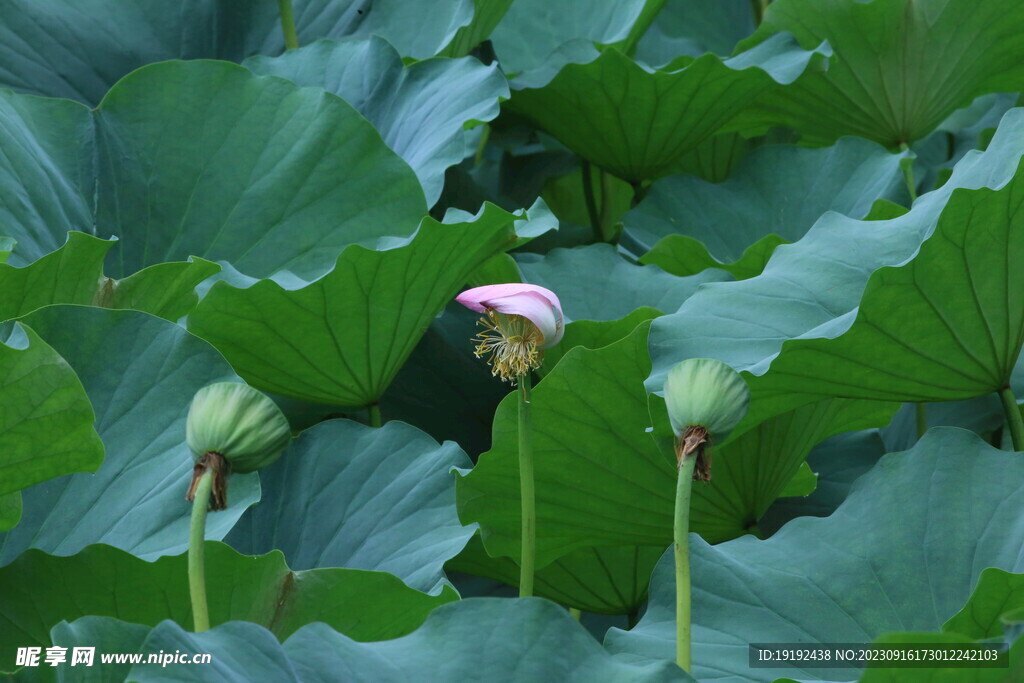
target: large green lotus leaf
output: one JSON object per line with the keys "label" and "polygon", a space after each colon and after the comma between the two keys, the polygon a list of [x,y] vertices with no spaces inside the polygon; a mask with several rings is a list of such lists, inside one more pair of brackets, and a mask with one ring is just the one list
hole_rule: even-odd
{"label": "large green lotus leaf", "polygon": [[[710,182],[718,183],[727,179],[735,167],[753,145],[749,139],[738,133],[722,133],[709,138],[678,158],[670,172],[675,173],[684,173],[696,176]],[[761,142],[768,138],[760,138]]]}
{"label": "large green lotus leaf", "polygon": [[[652,422],[643,380],[650,367],[645,341],[650,323],[641,323],[627,338],[595,350],[578,347],[568,352],[537,386],[532,395],[532,447],[534,451],[537,511],[537,566],[541,568],[575,549],[588,546],[668,545],[672,539],[676,465],[672,448],[661,448],[647,431]],[[755,460],[757,472],[748,472],[749,467],[719,467],[710,486],[694,488],[692,528],[718,539],[744,533],[754,511],[761,511],[784,491],[810,447],[837,430],[870,427],[886,420],[890,407],[839,402],[834,407],[805,407],[801,413],[782,415],[735,439],[736,451],[728,441],[715,449],[715,465],[735,456],[745,464]],[[494,418],[493,449],[481,456],[474,470],[457,481],[460,520],[480,523],[483,542],[489,555],[519,558],[520,515],[516,397],[511,396],[501,403]],[[664,441],[668,419],[663,413],[655,417],[656,437]]]}
{"label": "large green lotus leaf", "polygon": [[817,483],[817,474],[810,467],[805,460],[800,465],[796,472],[789,480],[780,494],[781,498],[790,497],[804,497],[810,495],[816,489]]}
{"label": "large green lotus leaf", "polygon": [[684,277],[700,273],[710,268],[719,268],[729,273],[737,280],[753,277],[761,273],[777,247],[788,242],[774,234],[766,235],[744,250],[740,258],[730,263],[721,263],[711,256],[703,242],[688,236],[676,234],[664,237],[649,251],[640,257],[639,262],[646,265],[655,265],[674,275]]}
{"label": "large green lotus leaf", "polygon": [[767,236],[774,235],[788,242],[799,240],[823,213],[833,210],[856,219],[866,217],[878,197],[902,202],[907,194],[900,164],[903,154],[891,154],[876,144],[857,138],[844,138],[828,149],[809,149],[792,146],[769,146],[757,148],[739,163],[728,180],[717,185],[686,174],[663,178],[653,184],[642,202],[624,217],[624,244],[639,254],[651,250],[663,239],[672,235],[687,236],[694,259],[705,254],[718,263],[732,263],[739,260],[747,249]]}
{"label": "large green lotus leaf", "polygon": [[[918,439],[915,404],[904,404],[885,428],[839,434],[814,447],[806,461],[818,477],[818,484],[813,493],[799,497],[781,498],[775,502],[758,524],[762,533],[771,534],[785,523],[799,516],[828,516],[845,500],[854,481],[869,470],[887,452],[911,449]],[[1005,418],[998,395],[991,394],[971,400],[926,404],[927,427],[954,426],[973,431],[988,440],[995,429],[1002,429]]]}
{"label": "large green lotus leaf", "polygon": [[[228,3],[217,0],[195,0],[185,8],[154,0],[139,0],[127,5],[117,0],[10,0],[0,5],[0,84],[23,93],[73,99],[95,106],[112,85],[130,71],[150,63],[179,58],[189,59],[208,58],[238,60],[260,48],[261,43],[276,29],[279,51],[283,46],[283,37],[274,3]],[[109,49],[115,43],[119,49]]]}
{"label": "large green lotus leaf", "polygon": [[[93,425],[94,415],[92,406],[79,378],[65,360],[32,329],[23,325],[16,325],[11,335],[0,343],[0,495],[15,494],[22,489],[72,472],[95,472],[104,460],[103,444]],[[5,499],[3,519],[14,517],[16,504],[13,498]]]}
{"label": "large green lotus leaf", "polygon": [[[307,44],[319,38],[367,38],[374,35],[379,36],[395,47],[402,56],[418,60],[429,58],[439,53],[456,35],[461,28],[470,25],[474,14],[474,1],[470,0],[294,0],[295,16],[300,44]],[[278,42],[281,26],[277,23],[271,38],[260,51],[264,54],[279,54],[283,45],[283,39]]]}
{"label": "large green lotus leaf", "polygon": [[[1018,512],[1024,503],[1024,461],[1019,454],[994,449],[969,432],[950,427],[930,430],[912,451],[885,456],[870,473],[859,479],[848,499],[829,517],[794,520],[765,542],[748,535],[713,547],[691,534],[691,575],[693,579],[693,659],[695,676],[747,681],[772,679],[786,674],[798,679],[849,680],[848,669],[749,669],[748,642],[868,642],[889,631],[935,631],[964,605],[984,568],[992,566],[1014,571],[1023,569],[1024,519]],[[612,651],[658,660],[675,654],[673,557],[668,551],[653,574],[648,609],[640,624],[630,632],[610,630],[604,644]]]}
{"label": "large green lotus leaf", "polygon": [[997,391],[1008,383],[1024,339],[1024,175],[1020,173],[1002,189],[955,190],[944,209],[933,234],[924,241],[914,258],[906,264],[879,269],[870,277],[852,325],[838,337],[787,341],[756,389],[764,397],[785,394],[832,395],[903,401],[935,401],[965,399]]}
{"label": "large green lotus leaf", "polygon": [[636,53],[637,59],[655,66],[665,65],[681,55],[698,57],[707,52],[723,55],[731,54],[736,44],[754,32],[756,25],[750,0],[678,0],[665,3],[654,22],[639,41]]}
{"label": "large green lotus leaf", "polygon": [[942,631],[964,635],[977,640],[1004,636],[1004,628],[1001,617],[1005,614],[1024,609],[1024,574],[1007,572],[998,568],[991,567],[983,570],[971,595],[964,607],[944,623]]}
{"label": "large green lotus leaf", "polygon": [[0,321],[24,315],[42,306],[53,304],[76,304],[141,310],[173,321],[187,314],[199,300],[194,290],[199,283],[220,270],[220,266],[201,259],[191,259],[187,262],[157,264],[124,279],[114,280],[103,276],[103,260],[114,242],[101,240],[81,232],[70,232],[64,246],[27,266],[19,268],[0,263]]}
{"label": "large green lotus leaf", "polygon": [[605,321],[582,320],[570,322],[566,325],[563,337],[558,345],[545,350],[542,361],[542,366],[537,372],[544,377],[561,359],[564,355],[577,346],[582,346],[589,349],[595,349],[607,346],[620,340],[632,333],[641,324],[663,314],[652,307],[640,307],[618,320]]}
{"label": "large green lotus leaf", "polygon": [[[692,680],[671,661],[632,663],[628,658],[609,655],[565,609],[543,599],[473,598],[442,606],[432,612],[421,628],[399,639],[361,644],[323,624],[312,624],[298,630],[281,646],[270,632],[259,625],[235,621],[198,634],[187,632],[174,622],[166,621],[146,633],[111,618],[89,617],[53,628],[53,641],[69,648],[104,641],[112,652],[213,652],[212,664],[182,669],[191,681],[334,681],[397,683],[425,679],[443,681],[477,680],[652,682]],[[175,669],[149,665],[135,665],[126,679],[134,681],[166,681]]]}
{"label": "large green lotus leaf", "polygon": [[1024,29],[1024,5],[1011,0],[977,3],[972,0],[945,0],[941,2],[919,2],[912,0],[778,0],[770,6],[757,33],[740,48],[756,44],[780,30],[793,34],[805,47],[828,41],[838,57],[829,72],[810,76],[789,89],[784,97],[765,97],[742,119],[742,124],[785,125],[796,129],[811,144],[828,144],[844,135],[856,135],[892,147],[922,139],[958,108],[966,106],[979,94],[1019,90],[1024,79],[1024,43],[1018,39]]}
{"label": "large green lotus leaf", "polygon": [[[101,666],[94,664],[86,674],[65,665],[56,669],[56,680],[61,683],[84,680],[106,683],[123,683],[127,681],[165,681],[172,680],[244,683],[248,681],[262,680],[295,683],[300,680],[274,634],[261,625],[242,621],[232,621],[200,633],[194,633],[167,619],[154,628],[103,616],[85,616],[70,623],[61,621],[51,629],[50,638],[55,645],[68,648],[69,654],[76,647],[96,647],[95,661],[99,662],[99,653],[140,653],[144,662],[151,653],[158,658],[153,664],[111,663]],[[208,664],[161,666],[159,656],[175,652],[211,655]],[[31,670],[34,675],[48,667],[36,669],[23,668],[17,673],[22,677]],[[44,672],[37,678],[28,678],[32,682],[49,680]]]}
{"label": "large green lotus leaf", "polygon": [[[187,546],[191,507],[184,499],[194,461],[185,440],[185,421],[194,392],[211,382],[238,379],[224,360],[213,348],[175,324],[141,312],[74,306],[49,306],[21,319],[64,358],[80,379],[96,414],[95,427],[107,451],[102,465],[95,474],[74,474],[39,484],[23,492],[24,511],[21,523],[0,539],[0,564],[7,564],[30,547],[58,555],[70,555],[95,542],[112,545],[146,559],[182,552]],[[235,475],[231,479],[227,510],[211,514],[207,521],[207,539],[222,539],[247,507],[259,499],[258,474]]]}
{"label": "large green lotus leaf", "polygon": [[[184,7],[156,0],[137,0],[128,5],[118,0],[10,0],[0,5],[0,84],[20,92],[78,100],[94,106],[117,80],[138,67],[165,60],[211,58],[238,61],[257,53],[276,55],[284,50],[284,39],[276,2],[226,2],[222,0],[193,0]],[[304,44],[322,38],[380,35],[396,46],[402,55],[420,59],[432,56],[451,41],[460,27],[470,23],[473,8],[471,0],[292,0],[299,41]]]}
{"label": "large green lotus leaf", "polygon": [[342,248],[351,243],[372,244],[380,235],[410,234],[425,210],[422,192],[411,169],[383,144],[377,131],[347,103],[323,91],[304,89],[280,78],[258,77],[238,66],[222,62],[165,62],[135,71],[110,91],[97,110],[97,128],[100,141],[97,232],[121,232],[117,252],[121,275],[155,263],[195,255],[212,260],[226,259],[242,272],[262,278],[284,268],[308,279],[326,273]]}
{"label": "large green lotus leaf", "polygon": [[104,278],[98,294],[93,301],[93,305],[111,308],[125,308],[147,312],[172,321],[176,321],[188,314],[198,302],[196,288],[204,281],[221,270],[219,265],[197,257],[191,257],[186,261],[155,264],[127,277],[119,279]]}
{"label": "large green lotus leaf", "polygon": [[505,73],[515,76],[531,69],[556,69],[574,53],[592,58],[597,54],[593,44],[612,44],[625,39],[645,6],[645,0],[613,0],[609,2],[595,3],[584,0],[516,0],[492,33],[491,42]]}
{"label": "large green lotus leaf", "polygon": [[[783,497],[806,496],[817,488],[817,476],[806,460],[815,445],[837,434],[882,425],[890,421],[900,404],[842,399],[825,399],[771,418],[739,434],[735,433],[722,444],[713,448],[712,483],[695,487],[691,504],[691,529],[713,544],[750,533],[763,537],[762,521],[767,522],[770,533],[773,517],[764,517],[776,500]],[[650,394],[649,401],[654,436],[666,460],[674,462],[677,439],[672,430],[663,398]]]}
{"label": "large green lotus leaf", "polygon": [[[595,546],[579,548],[555,560],[535,573],[534,594],[589,613],[616,615],[639,614],[646,600],[648,585],[652,570],[664,552],[664,546]],[[509,557],[491,558],[486,552],[478,536],[474,536],[461,554],[446,565],[448,570],[494,579],[511,586],[519,586],[519,565]]]}
{"label": "large green lotus leaf", "polygon": [[461,27],[451,41],[438,55],[449,57],[461,57],[466,55],[474,48],[488,38],[512,5],[513,0],[473,0],[474,9],[471,24]]}
{"label": "large green lotus leaf", "polygon": [[262,501],[247,512],[225,541],[248,555],[279,549],[293,568],[343,567],[391,572],[414,588],[432,592],[444,578],[443,564],[460,552],[476,529],[460,525],[455,506],[455,483],[452,467],[467,468],[471,461],[454,442],[441,444],[412,426],[392,421],[377,429],[346,420],[330,420],[303,432],[281,459],[261,471]]}
{"label": "large green lotus leaf", "polygon": [[486,67],[474,58],[450,59],[429,59],[405,66],[398,52],[385,41],[376,37],[368,40],[341,42],[319,41],[273,58],[256,56],[242,64],[257,74],[283,77],[300,85],[321,87],[345,99],[375,126],[390,148],[400,155],[415,171],[426,195],[428,206],[436,202],[444,185],[445,169],[464,160],[467,143],[466,128],[494,119],[499,114],[499,101],[510,97],[507,82],[495,63]]}
{"label": "large green lotus leaf", "polygon": [[270,280],[263,280],[245,289],[218,281],[189,317],[189,330],[214,344],[250,384],[278,394],[334,405],[363,406],[377,401],[436,315],[481,264],[514,244],[513,215],[488,203],[471,222],[443,224],[427,217],[413,238],[398,242],[393,248],[376,251],[353,245],[341,253],[333,270],[320,280],[292,291]]}
{"label": "large green lotus leaf", "polygon": [[513,95],[508,105],[586,160],[626,180],[636,182],[666,174],[682,155],[716,133],[759,96],[783,97],[786,88],[805,72],[823,64],[828,45],[812,50],[802,50],[791,37],[780,34],[749,51],[725,60],[710,53],[696,59],[685,57],[657,71],[636,62],[615,49],[606,50],[590,62],[568,64],[551,79],[547,73],[522,76],[512,81]]}
{"label": "large green lotus leaf", "polygon": [[[878,268],[903,264],[915,255],[934,229],[949,202],[951,215],[964,219],[963,211],[984,196],[1009,199],[1013,188],[1002,193],[976,192],[977,188],[1001,188],[1015,176],[1024,147],[1024,108],[1008,111],[987,151],[966,154],[943,187],[919,197],[909,212],[888,220],[862,221],[827,212],[798,243],[778,246],[761,275],[740,281],[707,284],[683,304],[677,313],[660,317],[652,326],[650,343],[653,371],[647,385],[650,391],[660,390],[666,371],[679,361],[692,357],[715,357],[746,373],[753,392],[747,422],[753,424],[813,397],[806,395],[783,396],[777,391],[767,400],[760,387],[770,385],[781,348],[800,348],[843,335],[852,326],[866,286]],[[942,388],[916,387],[945,401],[991,391],[989,375],[999,371],[983,371],[972,357],[967,367],[952,373],[946,369],[922,381],[943,384]],[[878,373],[860,365],[852,375],[844,375],[830,363],[826,378],[807,380],[809,387],[834,377],[837,383],[849,378],[854,388],[841,387],[838,396],[866,395],[858,386],[865,381],[878,382]],[[934,310],[919,319],[901,308],[898,317],[904,326],[899,335],[914,334],[926,328],[938,329]],[[884,397],[891,400],[908,385],[903,377],[931,361],[915,357],[912,367],[898,369],[895,377],[887,379],[895,389]],[[978,308],[969,289],[950,294],[959,301],[968,296],[968,305],[952,319],[959,325],[965,316],[978,323]],[[950,346],[949,353],[963,359],[967,353],[950,339],[948,329],[928,344]],[[986,227],[976,239],[992,239],[1007,226],[1004,215],[997,224]],[[990,334],[984,330],[957,328],[957,332],[985,345]],[[894,275],[911,269],[891,269],[877,274],[878,282],[890,281]],[[963,277],[965,264],[954,264],[950,282]],[[986,349],[984,357],[989,364],[995,356]],[[1013,355],[1012,349],[1004,349],[997,357]],[[941,237],[928,250],[939,248]],[[901,357],[906,359],[910,351],[900,350]],[[920,305],[923,294],[913,295]],[[956,188],[964,189],[951,198]],[[942,230],[956,230],[952,224]]]}
{"label": "large green lotus leaf", "polygon": [[329,93],[301,88],[282,79],[258,76],[226,61],[164,62],[139,69],[112,88],[94,113],[77,104],[0,92],[0,128],[13,151],[0,156],[0,184],[5,208],[0,209],[7,235],[19,242],[10,264],[23,266],[59,248],[69,230],[121,238],[106,261],[112,276],[122,277],[147,266],[194,256],[227,260],[242,271],[262,278],[284,268],[309,279],[327,271],[341,249],[352,243],[373,244],[381,235],[410,234],[426,210],[421,188],[410,168],[383,143],[375,129],[349,105]]}
{"label": "large green lotus leaf", "polygon": [[95,142],[93,138],[93,123],[88,108],[70,101],[21,96],[0,89],[0,221],[9,246],[17,245],[6,261],[10,265],[23,266],[61,247],[69,230],[92,232],[94,212],[94,176]]}
{"label": "large green lotus leaf", "polygon": [[825,439],[838,433],[886,424],[897,408],[896,404],[839,399],[831,399],[805,405],[766,421],[715,450],[713,456],[713,479],[708,486],[695,486],[691,508],[691,527],[710,543],[728,540],[757,529],[759,521],[775,500],[783,495],[793,495],[785,490],[797,474],[814,446]]}
{"label": "large green lotus leaf", "polygon": [[[222,543],[206,542],[206,580],[210,622],[215,625],[233,620],[245,620],[263,625],[283,640],[309,622],[320,621],[358,641],[381,640],[402,636],[418,628],[432,609],[458,597],[450,588],[437,598],[420,593],[388,573],[350,569],[317,569],[294,571],[278,551],[256,557],[243,556]],[[121,550],[104,545],[91,545],[71,557],[57,557],[31,549],[0,571],[3,582],[3,609],[0,613],[0,670],[10,669],[17,646],[50,645],[49,630],[55,624],[89,615],[106,616],[153,626],[168,618],[191,630],[193,623],[187,568],[187,553],[149,563]]]}
{"label": "large green lotus leaf", "polygon": [[704,283],[728,279],[730,275],[720,270],[711,270],[694,277],[682,278],[668,274],[656,266],[638,266],[627,261],[609,244],[596,244],[572,249],[556,249],[543,256],[535,254],[517,254],[517,262],[527,282],[543,286],[555,292],[561,302],[565,316],[571,320],[593,320],[602,321],[618,319],[641,307],[648,307],[672,313]]}
{"label": "large green lotus leaf", "polygon": [[373,643],[357,643],[318,624],[307,627],[290,638],[284,645],[301,678],[314,679],[310,673],[315,667],[349,680],[402,682],[415,679],[425,671],[438,680],[503,680],[583,682],[596,681],[681,681],[692,680],[672,662],[645,662],[635,665],[629,658],[610,656],[564,608],[542,599],[471,598],[440,607],[432,613],[420,629],[400,639]]}

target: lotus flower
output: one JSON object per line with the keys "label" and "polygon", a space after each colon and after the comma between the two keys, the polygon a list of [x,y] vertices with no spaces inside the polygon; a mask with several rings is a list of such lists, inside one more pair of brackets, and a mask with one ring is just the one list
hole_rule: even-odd
{"label": "lotus flower", "polygon": [[564,318],[558,297],[549,290],[535,285],[512,283],[478,287],[462,292],[455,300],[473,311],[486,314],[479,322],[484,328],[474,339],[477,343],[475,354],[478,358],[488,354],[493,376],[500,376],[503,381],[515,381],[540,365],[543,350],[556,345],[562,338],[564,331]]}

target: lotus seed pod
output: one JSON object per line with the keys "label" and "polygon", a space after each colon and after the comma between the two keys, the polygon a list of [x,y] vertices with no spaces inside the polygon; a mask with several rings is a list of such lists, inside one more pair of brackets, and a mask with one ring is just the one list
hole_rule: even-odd
{"label": "lotus seed pod", "polygon": [[262,393],[243,383],[233,382],[222,382],[209,385],[198,391],[193,399],[187,420],[186,439],[197,463],[208,453],[218,453],[227,460],[232,471],[243,473],[253,472],[271,464],[279,457],[287,445],[291,436],[289,423],[275,403]]}
{"label": "lotus seed pod", "polygon": [[682,437],[688,427],[699,426],[705,428],[714,441],[724,440],[745,415],[749,402],[749,390],[743,378],[730,366],[716,359],[699,358],[685,360],[676,365],[669,371],[664,387],[664,396],[672,428],[677,437]]}

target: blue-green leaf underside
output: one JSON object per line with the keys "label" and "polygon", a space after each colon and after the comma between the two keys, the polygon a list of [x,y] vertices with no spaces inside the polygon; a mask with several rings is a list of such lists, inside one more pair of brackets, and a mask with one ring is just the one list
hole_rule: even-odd
{"label": "blue-green leaf underside", "polygon": [[[36,485],[23,491],[23,517],[19,525],[0,538],[0,564],[8,564],[30,547],[57,555],[72,555],[94,542],[112,545],[148,560],[186,550],[191,507],[185,500],[194,460],[185,440],[185,421],[194,393],[211,382],[239,379],[217,351],[176,324],[141,312],[74,306],[49,306],[21,319],[61,355],[80,380],[96,414],[95,426],[107,453],[96,474],[73,474]],[[245,509],[260,498],[257,474],[236,474],[230,478],[228,509],[208,516],[207,539],[222,539]]]}
{"label": "blue-green leaf underside", "polygon": [[120,278],[151,265],[196,256],[212,261],[225,260],[249,275],[265,277],[284,269],[311,280],[327,271],[342,248],[353,243],[373,245],[380,236],[411,234],[427,207],[413,170],[383,143],[374,127],[341,99],[323,91],[302,88],[279,78],[261,77],[225,61],[164,62],[138,69],[114,86],[95,110],[70,102],[0,92],[0,213],[7,235],[19,243],[9,263],[23,266],[59,248],[70,230],[119,239],[107,260],[109,275]]}
{"label": "blue-green leaf underside", "polygon": [[[1024,541],[1024,523],[1017,511],[1024,502],[1024,462],[1018,454],[993,449],[971,433],[954,428],[933,428],[910,452],[888,455],[857,483],[850,496],[831,517],[795,519],[765,542],[748,536],[713,547],[691,535],[695,674],[699,677],[731,676],[738,680],[769,680],[784,674],[798,679],[849,680],[848,670],[806,668],[753,670],[748,667],[748,642],[868,642],[890,631],[935,631],[964,604],[983,569],[992,566],[1018,572],[1024,565],[1018,549]],[[658,660],[674,654],[674,576],[670,551],[655,570],[647,613],[633,631],[610,630],[605,645],[612,651]]]}
{"label": "blue-green leaf underside", "polygon": [[455,507],[455,481],[451,468],[470,466],[469,458],[452,441],[441,445],[422,432],[401,422],[389,421],[379,430],[346,420],[329,420],[305,431],[275,464],[261,471],[263,494],[260,503],[247,511],[225,541],[248,555],[280,549],[293,569],[340,567],[390,572],[418,590],[433,591],[444,578],[443,564],[461,550],[474,532],[474,528],[460,525]]}

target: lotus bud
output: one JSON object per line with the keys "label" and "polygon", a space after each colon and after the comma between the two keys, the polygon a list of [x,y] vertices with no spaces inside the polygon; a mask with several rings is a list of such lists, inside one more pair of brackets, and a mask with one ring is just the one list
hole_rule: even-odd
{"label": "lotus bud", "polygon": [[289,423],[275,403],[265,395],[244,383],[234,382],[222,382],[209,385],[199,390],[193,399],[187,419],[186,439],[195,461],[192,482],[185,499],[192,501],[200,478],[209,467],[213,473],[210,510],[224,509],[227,505],[227,478],[232,471],[243,473],[252,472],[272,464],[281,454],[291,438]]}
{"label": "lotus bud", "polygon": [[672,428],[678,440],[676,453],[680,466],[684,458],[696,453],[697,461],[694,471],[694,479],[710,481],[710,447],[714,440],[724,440],[745,415],[749,404],[749,390],[741,375],[728,365],[716,359],[698,358],[682,361],[669,371],[664,387],[664,397]]}

